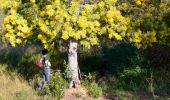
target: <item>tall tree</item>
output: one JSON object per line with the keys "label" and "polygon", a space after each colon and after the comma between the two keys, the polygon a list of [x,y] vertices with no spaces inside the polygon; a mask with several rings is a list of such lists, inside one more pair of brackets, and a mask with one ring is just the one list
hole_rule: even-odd
{"label": "tall tree", "polygon": [[87,0],[83,1],[79,0],[1,0],[1,6],[4,9],[6,16],[4,20],[4,25],[6,29],[3,34],[6,38],[11,44],[13,46],[25,44],[29,41],[39,40],[43,43],[45,48],[50,48],[55,41],[61,39],[69,44],[68,62],[69,60],[68,67],[73,70],[73,75],[70,83],[70,87],[77,86],[81,83],[78,77],[78,73],[77,50],[77,45],[80,44],[86,48],[90,48],[92,46],[99,44],[100,40],[105,39],[109,39],[115,42],[123,41],[126,36],[127,31],[127,27],[130,23],[130,19],[123,16],[116,6],[116,0],[108,0],[91,2]]}
{"label": "tall tree", "polygon": [[145,48],[148,46],[152,46],[153,43],[168,43],[168,39],[170,36],[169,32],[170,34],[168,23],[168,17],[170,10],[170,4],[169,0],[133,0],[135,1],[129,0],[119,0],[118,5],[119,11],[120,9],[124,16],[128,16],[132,18],[131,23],[128,28],[128,40],[132,43],[133,43],[139,48]]}

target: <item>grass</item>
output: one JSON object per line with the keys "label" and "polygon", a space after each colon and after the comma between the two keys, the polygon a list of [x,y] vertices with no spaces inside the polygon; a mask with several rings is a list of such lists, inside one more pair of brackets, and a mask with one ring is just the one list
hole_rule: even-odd
{"label": "grass", "polygon": [[24,79],[23,80],[21,76],[17,75],[17,73],[15,72],[10,72],[12,73],[16,73],[14,74],[8,75],[10,74],[6,73],[6,69],[5,69],[7,65],[0,65],[0,77],[1,75],[0,80],[0,100],[40,100],[43,98],[37,95],[35,89],[34,91],[30,85],[29,87],[28,81],[27,83]]}
{"label": "grass", "polygon": [[89,83],[86,81],[82,81],[82,85],[88,90],[88,95],[93,98],[95,99],[98,98],[103,95],[103,91],[101,87],[96,83],[95,82]]}

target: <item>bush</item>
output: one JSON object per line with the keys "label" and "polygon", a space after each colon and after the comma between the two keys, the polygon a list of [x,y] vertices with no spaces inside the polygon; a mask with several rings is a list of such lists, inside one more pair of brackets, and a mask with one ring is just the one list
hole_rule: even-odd
{"label": "bush", "polygon": [[68,81],[72,78],[73,74],[73,70],[69,67],[68,66],[65,60],[64,59],[64,64],[63,64],[65,68],[63,75],[64,75],[64,78]]}
{"label": "bush", "polygon": [[60,72],[59,71],[55,71],[57,72],[51,73],[50,78],[50,82],[48,85],[45,81],[44,88],[40,90],[38,90],[38,94],[41,95],[48,96],[48,98],[54,98],[58,100],[62,99],[62,98],[64,95],[64,90],[66,87],[66,82],[63,78]]}
{"label": "bush", "polygon": [[101,87],[96,83],[95,82],[91,83],[90,84],[84,81],[85,82],[82,82],[85,87],[88,91],[89,96],[94,97],[92,98],[97,98],[101,96],[102,96],[103,92]]}
{"label": "bush", "polygon": [[134,56],[129,58],[130,60],[130,62],[128,66],[123,69],[121,73],[118,74],[118,78],[116,87],[119,89],[122,89],[135,91],[139,90],[139,91],[148,89],[147,88],[146,79],[148,71],[147,68],[150,65],[148,65],[146,60],[144,56],[142,51],[138,51]]}
{"label": "bush", "polygon": [[133,67],[135,68],[130,68],[126,69],[120,74],[118,78],[119,78],[117,82],[116,86],[118,89],[133,90],[137,90],[141,91],[141,89],[143,89],[147,88],[145,79],[147,71],[146,73],[146,70],[142,69],[139,67]]}

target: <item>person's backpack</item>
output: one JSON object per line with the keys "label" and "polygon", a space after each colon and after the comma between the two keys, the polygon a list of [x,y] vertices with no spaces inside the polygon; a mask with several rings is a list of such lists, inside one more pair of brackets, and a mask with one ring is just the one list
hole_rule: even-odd
{"label": "person's backpack", "polygon": [[43,66],[43,61],[42,63],[43,59],[43,56],[41,54],[38,59],[37,66],[40,68],[44,67]]}

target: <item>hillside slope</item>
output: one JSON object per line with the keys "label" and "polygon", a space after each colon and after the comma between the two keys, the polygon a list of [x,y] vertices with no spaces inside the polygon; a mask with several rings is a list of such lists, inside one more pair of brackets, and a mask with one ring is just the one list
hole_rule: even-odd
{"label": "hillside slope", "polygon": [[29,86],[27,82],[18,75],[17,76],[16,72],[7,73],[5,68],[4,66],[6,65],[0,65],[0,77],[1,75],[0,80],[0,100],[41,100],[41,97],[37,96],[35,91],[30,87],[32,86]]}

